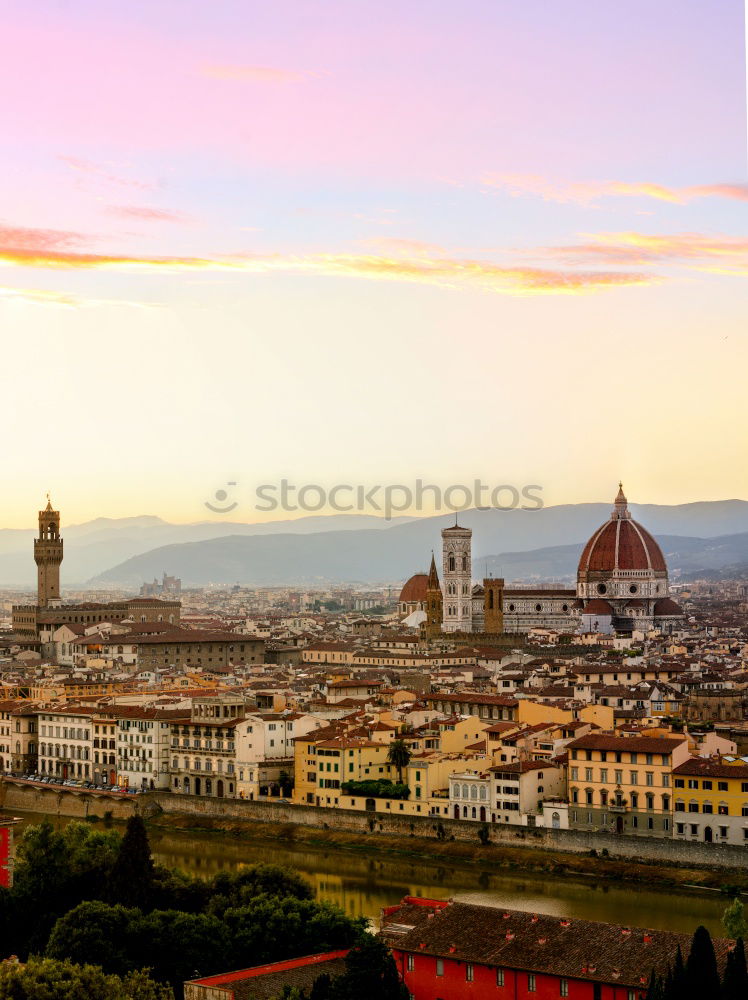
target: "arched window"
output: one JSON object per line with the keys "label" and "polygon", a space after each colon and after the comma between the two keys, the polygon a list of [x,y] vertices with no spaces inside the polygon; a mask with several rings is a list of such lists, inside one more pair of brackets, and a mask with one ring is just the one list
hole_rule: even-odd
{"label": "arched window", "polygon": [[468,791],[468,787],[465,783],[462,786],[462,798],[467,799],[469,794]]}
{"label": "arched window", "polygon": [[466,572],[468,568],[467,563],[467,555],[463,555],[462,558],[462,570]]}
{"label": "arched window", "polygon": [[448,568],[450,572],[455,572],[455,558],[453,554],[450,554],[448,558]]}
{"label": "arched window", "polygon": [[487,791],[485,787],[486,786],[481,786],[479,790],[479,795],[480,799],[485,801],[487,798]]}
{"label": "arched window", "polygon": [[471,799],[476,800],[477,798],[477,787],[473,785],[470,791],[471,795]]}

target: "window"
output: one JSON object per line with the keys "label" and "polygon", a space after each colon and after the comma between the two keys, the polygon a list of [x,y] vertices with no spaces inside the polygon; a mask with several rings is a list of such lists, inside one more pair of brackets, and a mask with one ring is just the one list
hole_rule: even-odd
{"label": "window", "polygon": [[535,974],[528,973],[528,979],[527,988],[528,992],[536,992],[536,978]]}
{"label": "window", "polygon": [[725,781],[721,781],[719,782],[718,783],[718,790],[721,791],[728,791],[728,783]]}
{"label": "window", "polygon": [[561,979],[559,985],[559,995],[562,997],[568,997],[568,980],[564,979]]}
{"label": "window", "polygon": [[474,980],[474,967],[472,963],[467,963],[465,969],[465,975],[466,981],[471,982]]}
{"label": "window", "polygon": [[504,970],[500,968],[496,970],[496,986],[503,987],[505,983],[504,974]]}
{"label": "window", "polygon": [[407,971],[411,972],[414,971],[414,956],[411,954],[407,954],[407,961],[406,965],[407,967]]}
{"label": "window", "polygon": [[436,976],[444,976],[444,963],[442,958],[436,958]]}

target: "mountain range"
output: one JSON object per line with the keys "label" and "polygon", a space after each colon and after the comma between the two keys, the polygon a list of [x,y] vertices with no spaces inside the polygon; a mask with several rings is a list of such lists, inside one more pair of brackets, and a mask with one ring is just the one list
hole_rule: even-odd
{"label": "mountain range", "polygon": [[[92,584],[132,586],[158,575],[164,570],[182,577],[184,584],[232,583],[270,585],[400,580],[428,567],[431,551],[440,552],[440,531],[454,522],[453,515],[414,519],[393,525],[296,534],[281,530],[276,533],[231,535],[166,545],[134,556],[96,575]],[[583,543],[610,514],[609,504],[581,504],[549,507],[538,510],[471,510],[459,513],[459,523],[473,529],[474,575],[479,578],[488,572],[508,578],[567,578],[573,576]],[[716,569],[741,560],[748,552],[748,502],[735,500],[671,506],[631,505],[632,515],[660,539],[672,570]]]}
{"label": "mountain range", "polygon": [[[64,526],[65,556],[62,568],[63,585],[120,586],[133,588],[166,572],[181,577],[185,586],[219,583],[258,585],[309,585],[333,582],[398,581],[428,567],[431,551],[440,552],[440,531],[456,520],[453,515],[386,520],[372,516],[340,514],[258,524],[218,521],[179,525],[151,516],[116,519],[100,518],[83,524]],[[473,529],[474,577],[481,578],[488,573],[510,579],[572,579],[583,543],[610,514],[610,503],[557,505],[536,510],[468,510],[459,514],[459,523]],[[728,500],[676,505],[629,505],[633,516],[656,535],[665,553],[672,573],[716,570],[748,560],[748,501]],[[35,578],[32,543],[34,530],[0,530],[0,584],[29,586]]]}

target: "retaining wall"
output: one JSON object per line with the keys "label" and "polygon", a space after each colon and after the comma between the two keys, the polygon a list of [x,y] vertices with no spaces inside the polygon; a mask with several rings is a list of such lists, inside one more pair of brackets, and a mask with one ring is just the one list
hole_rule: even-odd
{"label": "retaining wall", "polygon": [[[378,834],[394,834],[436,839],[440,830],[447,839],[477,843],[480,823],[425,816],[405,816],[298,805],[282,800],[254,801],[187,796],[166,792],[157,792],[143,797],[153,800],[164,812],[240,821],[265,822]],[[607,851],[611,858],[690,866],[723,867],[727,869],[742,869],[748,866],[748,848],[717,844],[577,831],[488,824],[490,842],[502,846],[536,847],[542,850],[579,854]]]}

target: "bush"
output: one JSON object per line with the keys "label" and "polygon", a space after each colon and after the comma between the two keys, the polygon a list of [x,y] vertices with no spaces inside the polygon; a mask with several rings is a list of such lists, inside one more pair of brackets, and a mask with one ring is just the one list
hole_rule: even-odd
{"label": "bush", "polygon": [[347,781],[342,783],[341,790],[347,795],[371,798],[408,799],[410,795],[410,789],[406,784],[393,783],[389,778],[369,781]]}

